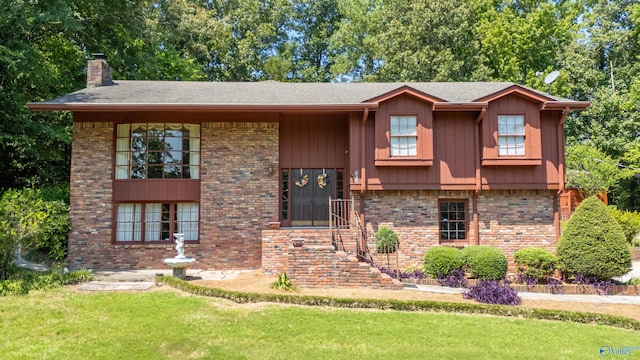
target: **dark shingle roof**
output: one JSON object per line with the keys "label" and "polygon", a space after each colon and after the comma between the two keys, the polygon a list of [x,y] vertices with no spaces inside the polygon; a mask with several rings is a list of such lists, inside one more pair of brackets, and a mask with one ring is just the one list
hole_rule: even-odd
{"label": "dark shingle roof", "polygon": [[[155,104],[188,106],[189,105],[305,105],[350,105],[364,103],[371,99],[406,86],[450,103],[469,103],[516,85],[509,82],[432,82],[410,83],[287,83],[271,81],[257,82],[193,82],[171,81],[127,81],[121,80],[107,86],[83,89],[52,100],[28,105],[38,105],[42,109],[50,105],[56,108],[77,104],[90,105],[136,105]],[[530,88],[519,87],[555,101],[565,102],[569,100],[549,95]]]}

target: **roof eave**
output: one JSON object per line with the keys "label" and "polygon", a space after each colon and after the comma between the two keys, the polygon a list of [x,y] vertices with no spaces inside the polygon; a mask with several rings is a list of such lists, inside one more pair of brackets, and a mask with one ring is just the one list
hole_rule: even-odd
{"label": "roof eave", "polygon": [[134,111],[205,111],[228,112],[245,112],[250,111],[254,112],[258,111],[263,112],[307,112],[312,111],[321,112],[344,111],[362,111],[365,109],[378,109],[378,103],[338,104],[130,104],[120,103],[116,104],[66,103],[28,103],[27,106],[31,111],[67,111],[78,112],[111,111],[116,112],[125,111],[129,112]]}
{"label": "roof eave", "polygon": [[459,103],[441,102],[437,102],[433,104],[433,110],[436,111],[480,111],[488,106],[488,102],[477,102]]}
{"label": "roof eave", "polygon": [[583,110],[590,106],[591,103],[588,101],[548,101],[550,102],[545,102],[541,104],[541,110],[563,110],[567,108],[571,110]]}

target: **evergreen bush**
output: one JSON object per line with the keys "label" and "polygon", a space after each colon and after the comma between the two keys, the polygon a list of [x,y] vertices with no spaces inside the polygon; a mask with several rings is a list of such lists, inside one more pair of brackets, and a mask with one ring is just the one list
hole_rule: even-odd
{"label": "evergreen bush", "polygon": [[476,279],[485,280],[501,280],[505,278],[508,264],[506,256],[498,249],[490,246],[485,246],[479,245],[477,246],[471,246],[467,247],[462,250],[463,260],[467,269]]}
{"label": "evergreen bush", "polygon": [[519,272],[526,277],[541,281],[553,275],[557,261],[557,257],[546,249],[536,248],[522,248],[515,252],[514,257],[514,261]]}
{"label": "evergreen bush", "polygon": [[424,256],[424,270],[430,277],[435,278],[449,275],[456,270],[462,270],[464,265],[461,251],[456,248],[443,246],[436,246],[429,249]]}
{"label": "evergreen bush", "polygon": [[629,245],[620,226],[602,202],[593,195],[582,202],[568,221],[560,239],[557,249],[558,262],[562,270],[569,276],[580,274],[584,276],[589,276],[604,280],[626,274],[631,268],[631,254]]}

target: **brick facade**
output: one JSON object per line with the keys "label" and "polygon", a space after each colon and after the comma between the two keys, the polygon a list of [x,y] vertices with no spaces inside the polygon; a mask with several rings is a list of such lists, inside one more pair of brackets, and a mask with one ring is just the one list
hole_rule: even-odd
{"label": "brick facade", "polygon": [[327,246],[332,245],[331,235],[328,229],[289,229],[283,228],[279,230],[266,230],[262,231],[262,268],[266,274],[274,275],[282,272],[289,271],[289,251],[287,250],[292,243],[292,239],[303,239],[306,245],[320,245]]}
{"label": "brick facade", "polygon": [[513,265],[513,255],[519,248],[532,247],[543,248],[555,253],[557,243],[554,224],[554,191],[488,191],[481,193],[478,199],[478,204],[480,239],[480,244],[498,247],[508,258],[509,264]]}
{"label": "brick facade", "polygon": [[[365,218],[369,249],[375,252],[375,240],[374,235],[383,225],[393,230],[399,235],[400,243],[397,259],[401,270],[413,266],[420,266],[425,252],[430,248],[439,244],[438,199],[459,199],[468,201],[468,240],[464,245],[476,245],[476,235],[473,228],[473,191],[378,191],[365,193]],[[478,197],[479,244],[494,246],[502,250],[512,265],[513,255],[521,247],[542,247],[555,252],[556,241],[554,223],[554,191],[482,191]],[[376,263],[386,266],[387,262],[386,255],[372,254]],[[393,268],[396,260],[393,254],[391,258]]]}
{"label": "brick facade", "polygon": [[228,123],[207,123],[202,126],[201,174],[202,182],[201,190],[200,251],[194,255],[199,262],[199,267],[211,269],[255,269],[261,267],[261,231],[268,228],[270,221],[277,221],[279,208],[278,196],[279,182],[277,172],[268,173],[269,166],[277,170],[279,158],[278,135],[278,123]]}
{"label": "brick facade", "polygon": [[[261,264],[261,230],[268,228],[269,221],[277,220],[278,208],[278,178],[276,173],[269,174],[268,167],[278,169],[278,123],[216,123],[212,122],[201,125],[201,188],[200,217],[200,244],[185,244],[185,255],[197,258],[194,267],[210,269],[250,269],[259,268]],[[145,269],[164,268],[163,259],[175,256],[174,244],[140,244],[128,245],[112,243],[113,213],[112,199],[114,128],[113,123],[101,122],[97,123],[75,122],[73,130],[73,142],[71,172],[71,206],[70,215],[73,228],[69,237],[69,254],[67,260],[72,268],[109,269]]]}
{"label": "brick facade", "polygon": [[69,237],[68,255],[67,260],[72,269],[83,267],[92,269],[99,268],[106,262],[114,261],[109,254],[103,254],[104,250],[110,248],[112,225],[112,188],[113,168],[112,161],[114,141],[114,128],[112,123],[99,122],[74,123],[72,136],[73,144],[71,156],[70,195],[70,216],[72,227]]}
{"label": "brick facade", "polygon": [[[331,245],[329,230],[269,230],[269,222],[278,220],[278,172],[269,173],[269,167],[278,168],[278,123],[222,122],[206,122],[201,127],[201,172],[200,243],[185,245],[185,253],[197,259],[196,267],[210,269],[252,269],[261,267],[268,273],[274,274],[284,270],[291,271],[298,260],[291,261],[291,239],[297,237],[305,239],[307,246],[321,246],[314,252],[328,262],[344,261],[345,265],[351,261],[344,256],[324,254]],[[112,244],[113,210],[112,201],[114,125],[106,122],[75,122],[73,130],[73,140],[71,182],[71,217],[73,229],[70,235],[68,261],[73,268],[110,269],[143,269],[163,268],[162,259],[175,256],[174,244]],[[420,265],[424,254],[428,249],[439,244],[438,199],[460,199],[468,202],[468,244],[476,244],[476,235],[473,228],[473,191],[368,191],[364,199],[365,224],[369,240],[369,248],[375,250],[374,233],[384,225],[398,232],[401,243],[397,258],[400,269]],[[480,244],[499,247],[512,262],[513,253],[519,248],[536,246],[555,251],[554,204],[554,191],[482,191],[477,198]],[[352,255],[355,236],[352,230],[343,232],[347,252]],[[386,255],[373,254],[376,265],[387,266]],[[359,192],[354,192],[357,209]]]}

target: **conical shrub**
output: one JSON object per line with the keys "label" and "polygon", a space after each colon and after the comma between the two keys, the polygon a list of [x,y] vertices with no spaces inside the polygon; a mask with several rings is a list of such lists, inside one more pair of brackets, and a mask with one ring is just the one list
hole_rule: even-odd
{"label": "conical shrub", "polygon": [[603,280],[626,274],[631,268],[631,254],[628,242],[620,226],[602,202],[597,197],[593,196],[584,200],[578,207],[566,225],[561,236],[557,249],[558,262],[562,270],[569,275],[581,274],[587,276],[593,276]]}

